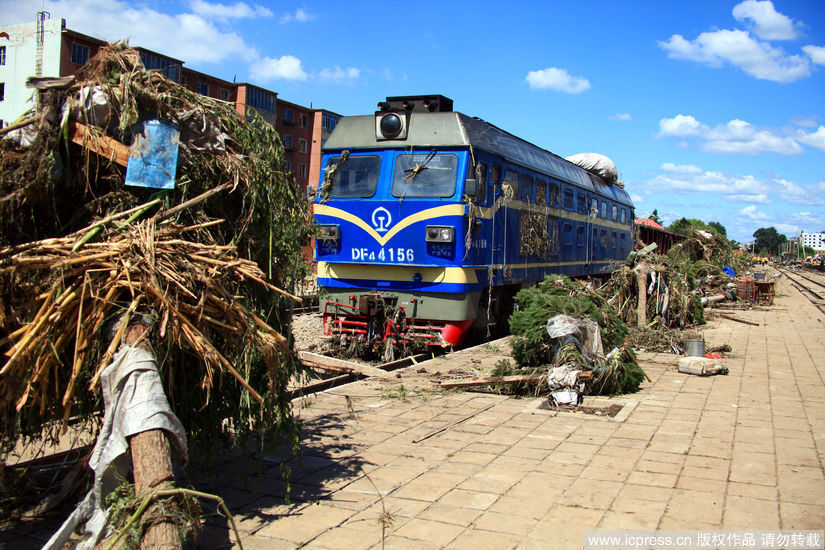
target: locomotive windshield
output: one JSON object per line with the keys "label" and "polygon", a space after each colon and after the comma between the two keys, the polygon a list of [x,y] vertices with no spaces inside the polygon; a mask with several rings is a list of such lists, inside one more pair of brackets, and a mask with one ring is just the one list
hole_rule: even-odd
{"label": "locomotive windshield", "polygon": [[451,197],[455,191],[457,176],[458,156],[454,154],[436,154],[432,152],[428,154],[406,154],[398,156],[396,160],[393,181],[393,197]]}
{"label": "locomotive windshield", "polygon": [[352,197],[365,198],[375,196],[380,168],[380,156],[349,156],[341,163],[341,155],[329,159],[325,171],[326,176],[331,174],[332,184],[328,195],[332,197]]}

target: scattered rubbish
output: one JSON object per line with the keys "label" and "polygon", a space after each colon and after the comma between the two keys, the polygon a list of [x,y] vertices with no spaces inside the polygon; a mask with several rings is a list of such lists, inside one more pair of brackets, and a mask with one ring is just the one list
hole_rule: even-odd
{"label": "scattered rubbish", "polygon": [[551,393],[551,398],[554,404],[558,406],[561,405],[578,405],[580,401],[580,396],[578,392],[573,390],[562,390]]}
{"label": "scattered rubbish", "polygon": [[727,368],[719,364],[717,360],[703,357],[683,357],[678,359],[678,372],[703,376],[719,374],[725,375],[729,372]]}
{"label": "scattered rubbish", "polygon": [[702,340],[694,340],[685,342],[685,346],[684,351],[686,356],[693,357],[700,357],[704,356],[705,352],[705,342]]}

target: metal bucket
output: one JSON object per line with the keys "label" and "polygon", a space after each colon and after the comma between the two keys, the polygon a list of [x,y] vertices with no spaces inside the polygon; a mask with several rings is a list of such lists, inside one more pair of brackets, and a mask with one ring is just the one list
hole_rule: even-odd
{"label": "metal bucket", "polygon": [[705,353],[705,341],[685,341],[685,355],[693,357],[704,357]]}

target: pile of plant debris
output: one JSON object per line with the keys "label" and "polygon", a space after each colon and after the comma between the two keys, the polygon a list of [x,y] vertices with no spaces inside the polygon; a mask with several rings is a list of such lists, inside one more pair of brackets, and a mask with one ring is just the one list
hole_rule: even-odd
{"label": "pile of plant debris", "polygon": [[[190,449],[213,448],[217,439],[236,442],[267,429],[295,445],[300,430],[293,418],[286,384],[296,371],[286,337],[295,298],[288,291],[309,272],[299,249],[311,230],[309,208],[285,166],[281,138],[257,114],[238,115],[233,104],[199,95],[142,66],[138,52],[121,45],[104,46],[74,79],[42,88],[29,125],[0,141],[0,354],[0,454],[4,465],[19,438],[55,438],[68,421],[95,420],[102,404],[97,378],[117,348],[129,317],[139,317],[154,327],[149,334],[169,402],[189,434]],[[180,129],[179,151],[173,189],[125,186],[127,168],[116,162],[115,150],[137,143],[136,125],[148,119],[170,122]],[[23,478],[7,467],[0,500],[23,494]]]}
{"label": "pile of plant debris", "polygon": [[[585,394],[607,395],[636,392],[645,376],[632,351],[625,344],[628,328],[605,298],[583,283],[572,280],[562,275],[549,275],[545,280],[533,287],[521,290],[515,297],[517,309],[510,317],[513,356],[519,368],[518,374],[544,372],[548,374],[540,380],[539,388],[545,389],[550,378],[551,387],[572,387]],[[562,373],[573,373],[568,382],[552,384],[553,377]],[[605,355],[604,349],[612,350]]]}
{"label": "pile of plant debris", "polygon": [[[647,328],[680,329],[705,323],[702,298],[714,294],[725,294],[724,286],[733,280],[725,271],[726,267],[738,272],[745,268],[745,260],[735,253],[725,237],[702,231],[692,230],[684,241],[673,246],[666,255],[641,252],[633,256],[626,265],[616,271],[600,290],[603,295],[608,296],[619,315],[628,325]],[[643,311],[639,309],[640,291],[639,286],[643,281],[647,299]],[[668,329],[658,333],[670,333]]]}

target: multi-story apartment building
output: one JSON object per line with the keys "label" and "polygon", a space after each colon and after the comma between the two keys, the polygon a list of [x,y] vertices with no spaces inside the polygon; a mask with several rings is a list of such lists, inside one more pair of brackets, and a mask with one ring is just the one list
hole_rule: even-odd
{"label": "multi-story apartment building", "polygon": [[816,233],[802,232],[800,237],[803,246],[812,248],[818,252],[825,251],[825,231]]}
{"label": "multi-story apartment building", "polygon": [[[146,68],[157,71],[194,92],[234,104],[237,112],[245,116],[253,110],[272,125],[281,136],[286,149],[285,158],[289,170],[294,174],[296,185],[303,190],[316,185],[320,175],[321,145],[341,115],[280,100],[277,93],[253,84],[231,82],[185,67],[184,61],[141,47],[136,47]],[[31,76],[60,77],[75,74],[106,42],[67,28],[65,19],[50,19],[48,12],[40,12],[34,22],[0,27],[0,127],[7,126],[33,107],[34,90],[26,87],[26,82]]]}

